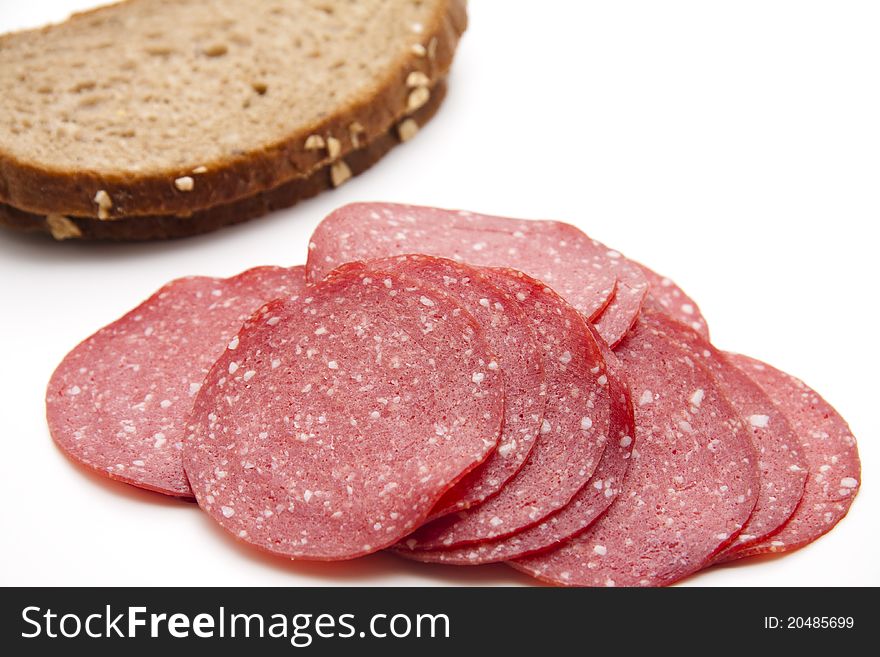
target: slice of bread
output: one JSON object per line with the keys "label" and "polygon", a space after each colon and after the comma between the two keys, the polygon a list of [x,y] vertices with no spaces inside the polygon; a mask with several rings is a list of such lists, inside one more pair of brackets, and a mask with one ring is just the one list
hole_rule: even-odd
{"label": "slice of bread", "polygon": [[116,221],[107,221],[86,217],[76,217],[57,214],[44,215],[26,212],[7,204],[0,203],[0,225],[23,231],[48,233],[57,240],[83,240],[138,241],[187,237],[248,220],[294,204],[340,184],[339,164],[346,176],[358,175],[376,162],[395,145],[412,137],[437,112],[446,92],[445,79],[437,80],[427,102],[384,134],[348,153],[335,163],[318,169],[308,176],[293,179],[275,188],[246,198],[194,212],[188,216],[170,215],[152,215],[138,216]]}
{"label": "slice of bread", "polygon": [[0,202],[25,213],[124,222],[140,216],[190,215],[262,194],[336,164],[336,179],[345,178],[345,169],[337,163],[353,150],[384,137],[407,116],[430,102],[432,86],[446,75],[466,20],[465,0],[130,0],[74,16],[62,24],[0,36],[0,142]]}

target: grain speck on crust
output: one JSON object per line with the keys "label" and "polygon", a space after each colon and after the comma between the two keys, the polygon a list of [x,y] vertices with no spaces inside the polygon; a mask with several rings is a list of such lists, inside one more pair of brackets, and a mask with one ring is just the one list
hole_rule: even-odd
{"label": "grain speck on crust", "polygon": [[98,219],[108,219],[110,216],[110,211],[113,207],[113,203],[112,199],[106,190],[101,189],[97,191],[92,200],[98,205]]}
{"label": "grain speck on crust", "polygon": [[317,150],[325,148],[325,142],[322,136],[317,134],[313,134],[308,136],[305,142],[304,146],[305,150]]}
{"label": "grain speck on crust", "polygon": [[70,219],[60,214],[49,214],[46,218],[46,223],[53,238],[60,241],[63,240],[82,237],[82,233],[78,226]]}
{"label": "grain speck on crust", "polygon": [[407,112],[414,112],[426,104],[430,98],[430,90],[426,87],[417,87],[410,92],[407,101]]}
{"label": "grain speck on crust", "polygon": [[335,160],[340,155],[341,151],[341,144],[339,140],[333,137],[327,137],[326,143],[328,154],[331,160]]}
{"label": "grain speck on crust", "polygon": [[366,132],[364,127],[359,121],[353,121],[349,126],[349,130],[350,140],[354,148],[359,148],[361,144],[360,138],[362,134]]}
{"label": "grain speck on crust", "polygon": [[418,71],[413,71],[408,74],[406,81],[407,87],[421,87],[430,85],[430,80],[424,72]]}
{"label": "grain speck on crust", "polygon": [[199,166],[195,168],[192,171],[193,174],[202,174],[207,172],[207,167],[203,166]]}
{"label": "grain speck on crust", "polygon": [[331,180],[334,187],[338,187],[352,177],[352,172],[348,165],[342,160],[333,163],[330,170]]}
{"label": "grain speck on crust", "polygon": [[174,184],[177,189],[184,192],[192,191],[194,187],[194,181],[192,177],[188,176],[183,176],[175,179]]}
{"label": "grain speck on crust", "polygon": [[426,47],[419,43],[414,43],[411,47],[412,53],[418,57],[425,57],[427,53]]}
{"label": "grain speck on crust", "polygon": [[414,119],[409,118],[400,123],[397,128],[399,138],[403,142],[407,141],[417,134],[419,127]]}

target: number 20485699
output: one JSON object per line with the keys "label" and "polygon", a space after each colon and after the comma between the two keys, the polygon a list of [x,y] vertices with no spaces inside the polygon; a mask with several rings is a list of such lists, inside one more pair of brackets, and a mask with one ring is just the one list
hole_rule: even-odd
{"label": "number 20485699", "polygon": [[854,626],[854,618],[841,616],[808,616],[804,617],[798,616],[779,617],[775,616],[764,616],[764,629],[852,629]]}

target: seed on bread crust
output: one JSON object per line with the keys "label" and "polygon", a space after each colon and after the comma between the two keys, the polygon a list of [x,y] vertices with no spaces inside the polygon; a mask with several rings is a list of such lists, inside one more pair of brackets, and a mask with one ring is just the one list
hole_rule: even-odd
{"label": "seed on bread crust", "polygon": [[319,150],[325,148],[325,142],[322,136],[317,134],[311,134],[306,140],[304,146],[305,150]]}
{"label": "seed on bread crust", "polygon": [[409,95],[407,101],[407,112],[414,112],[426,104],[430,98],[430,90],[426,87],[416,87]]}
{"label": "seed on bread crust", "polygon": [[402,142],[405,142],[412,138],[419,130],[419,126],[415,120],[411,118],[408,118],[401,122],[397,127],[398,136]]}
{"label": "seed on bread crust", "polygon": [[429,86],[430,80],[426,74],[420,71],[413,71],[408,74],[406,81],[407,87],[424,87]]}
{"label": "seed on bread crust", "polygon": [[176,188],[180,191],[186,192],[191,191],[194,187],[194,181],[192,177],[188,176],[183,176],[175,179],[174,184]]}
{"label": "seed on bread crust", "polygon": [[110,211],[114,205],[111,197],[105,190],[102,189],[97,191],[92,200],[98,205],[98,219],[106,219],[110,218]]}
{"label": "seed on bread crust", "polygon": [[341,144],[339,140],[331,136],[326,139],[326,143],[328,154],[331,160],[335,160],[339,156],[341,152]]}
{"label": "seed on bread crust", "polygon": [[58,241],[81,237],[82,233],[78,226],[70,219],[60,214],[50,214],[46,216],[46,223],[53,238]]}
{"label": "seed on bread crust", "polygon": [[426,47],[419,43],[414,43],[411,47],[411,51],[418,57],[425,57],[427,53]]}
{"label": "seed on bread crust", "polygon": [[203,166],[199,166],[195,168],[192,171],[193,174],[202,174],[207,172],[207,167]]}
{"label": "seed on bread crust", "polygon": [[365,129],[363,125],[357,121],[353,121],[349,126],[349,132],[350,140],[354,148],[360,148],[361,144],[360,139],[361,134],[365,133]]}
{"label": "seed on bread crust", "polygon": [[331,180],[334,187],[338,187],[352,177],[352,172],[348,165],[342,160],[340,160],[333,163],[330,170]]}

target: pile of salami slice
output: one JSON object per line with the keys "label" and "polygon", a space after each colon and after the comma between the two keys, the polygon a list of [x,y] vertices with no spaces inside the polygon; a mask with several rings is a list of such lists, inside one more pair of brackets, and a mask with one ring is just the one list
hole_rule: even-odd
{"label": "pile of salami slice", "polygon": [[298,559],[339,561],[386,549],[417,561],[467,565],[504,562],[547,583],[576,586],[646,586],[670,584],[713,563],[799,548],[829,531],[847,512],[860,486],[860,464],[855,440],[843,418],[804,383],[763,363],[713,347],[697,305],[669,280],[560,222],[515,220],[456,211],[388,204],[352,204],[324,219],[311,239],[306,267],[252,269],[231,279],[187,278],[169,283],[144,303],[77,346],[56,369],[46,394],[51,436],[70,457],[112,478],[196,502],[233,536],[270,552]]}

